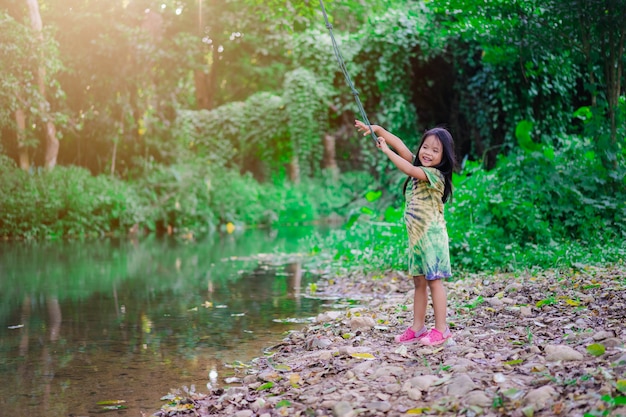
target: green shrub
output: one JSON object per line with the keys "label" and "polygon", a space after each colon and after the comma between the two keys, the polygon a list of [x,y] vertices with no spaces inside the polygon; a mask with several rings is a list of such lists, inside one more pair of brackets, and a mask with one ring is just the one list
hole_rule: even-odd
{"label": "green shrub", "polygon": [[19,236],[29,238],[100,235],[113,231],[126,230],[140,220],[139,205],[137,199],[128,185],[118,180],[102,176],[94,177],[84,168],[60,166],[51,171],[37,170],[32,174],[15,168],[7,170],[4,162],[0,190],[0,211],[2,215],[0,226],[0,236]]}

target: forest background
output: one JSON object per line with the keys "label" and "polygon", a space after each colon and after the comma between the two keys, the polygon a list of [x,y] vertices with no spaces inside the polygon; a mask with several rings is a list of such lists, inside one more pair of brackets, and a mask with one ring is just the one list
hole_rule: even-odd
{"label": "forest background", "polygon": [[[344,222],[326,238],[311,236],[311,251],[347,265],[369,268],[403,268],[405,243],[402,221],[402,177],[377,150],[369,138],[357,135],[352,123],[359,117],[355,101],[338,66],[318,2],[274,0],[127,0],[123,1],[3,0],[0,15],[0,236],[13,239],[45,239],[155,233],[187,239],[250,227],[296,225],[332,218]],[[413,148],[424,130],[441,124],[453,132],[460,164],[454,178],[455,193],[446,210],[454,266],[471,271],[617,262],[626,254],[626,111],[625,84],[626,0],[531,0],[480,2],[471,0],[411,1],[407,0],[325,1],[345,63],[371,121],[401,136]]]}

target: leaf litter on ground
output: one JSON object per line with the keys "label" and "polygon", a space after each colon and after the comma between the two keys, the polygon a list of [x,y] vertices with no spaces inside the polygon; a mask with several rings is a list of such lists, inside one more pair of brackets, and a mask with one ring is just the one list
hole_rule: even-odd
{"label": "leaf litter on ground", "polygon": [[[268,354],[236,368],[239,384],[214,387],[205,393],[177,392],[168,396],[171,400],[154,414],[161,417],[194,415],[203,416],[269,417],[278,416],[393,416],[426,415],[505,416],[626,416],[626,265],[579,266],[572,269],[472,275],[447,283],[449,324],[454,336],[445,346],[397,345],[392,338],[412,322],[412,279],[400,273],[369,275],[357,274],[318,281],[314,296],[360,300],[358,306],[350,305],[323,313],[300,331],[292,332],[280,343],[267,349]],[[433,323],[431,310],[426,321]]]}

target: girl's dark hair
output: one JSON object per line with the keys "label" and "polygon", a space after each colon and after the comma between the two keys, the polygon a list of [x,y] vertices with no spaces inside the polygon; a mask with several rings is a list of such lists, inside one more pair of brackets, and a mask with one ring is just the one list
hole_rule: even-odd
{"label": "girl's dark hair", "polygon": [[[421,148],[426,138],[431,135],[438,138],[442,146],[442,158],[440,163],[434,167],[441,171],[444,177],[444,191],[441,202],[446,203],[452,194],[452,174],[456,164],[456,158],[454,148],[454,142],[450,133],[445,128],[437,127],[425,132],[420,141],[420,143],[414,159],[413,166],[422,166],[418,156]],[[409,176],[406,180],[403,187],[403,194],[405,193],[408,184],[412,177]]]}

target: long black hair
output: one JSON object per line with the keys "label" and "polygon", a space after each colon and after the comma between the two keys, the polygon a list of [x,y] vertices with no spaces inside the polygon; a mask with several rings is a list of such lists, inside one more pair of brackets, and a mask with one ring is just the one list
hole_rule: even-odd
{"label": "long black hair", "polygon": [[[440,163],[433,167],[440,171],[444,177],[444,191],[441,202],[446,203],[452,194],[452,174],[456,164],[456,158],[454,148],[454,142],[451,134],[444,128],[440,127],[436,127],[425,132],[422,137],[413,162],[413,166],[423,166],[419,158],[419,152],[425,140],[429,136],[434,136],[438,138],[442,146],[442,158]],[[412,177],[408,176],[403,187],[403,194],[405,193],[409,182]]]}

